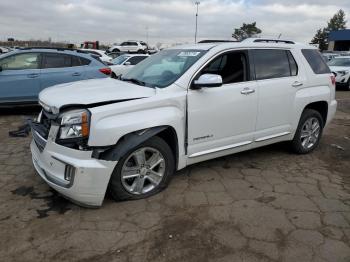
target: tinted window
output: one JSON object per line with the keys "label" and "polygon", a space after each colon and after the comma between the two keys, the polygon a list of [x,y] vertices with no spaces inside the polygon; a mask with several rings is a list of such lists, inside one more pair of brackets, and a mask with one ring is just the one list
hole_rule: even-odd
{"label": "tinted window", "polygon": [[245,53],[241,52],[229,52],[231,53],[226,53],[216,58],[212,61],[201,71],[201,75],[204,74],[216,74],[221,75],[224,84],[234,83],[246,81],[248,80],[247,73],[247,59]]}
{"label": "tinted window", "polygon": [[261,49],[262,50],[253,50],[252,54],[253,53],[255,65],[256,80],[267,79],[285,77],[291,76],[291,71],[287,54],[285,50]]}
{"label": "tinted window", "polygon": [[315,74],[322,74],[331,73],[331,72],[324,60],[322,59],[321,55],[317,50],[313,49],[304,49],[303,48],[302,53],[312,69]]}
{"label": "tinted window", "polygon": [[129,45],[129,42],[124,42],[120,45],[122,46],[126,46]]}
{"label": "tinted window", "polygon": [[80,61],[81,65],[89,65],[91,61],[88,59],[81,57],[80,56]]}
{"label": "tinted window", "polygon": [[293,56],[290,51],[287,51],[288,58],[289,60],[290,68],[290,72],[291,76],[296,76],[298,73],[298,67],[296,62]]}
{"label": "tinted window", "polygon": [[72,62],[71,60],[71,56],[67,55],[57,54],[52,53],[54,54],[44,54],[43,67],[44,68],[58,68],[71,67]]}
{"label": "tinted window", "polygon": [[146,58],[148,57],[146,56],[136,56],[132,57],[127,61],[130,62],[131,65],[135,65],[137,64]]}
{"label": "tinted window", "polygon": [[39,67],[39,57],[40,57],[38,53],[23,53],[21,54],[13,55],[0,60],[0,66],[1,66],[3,70],[17,70],[34,69],[38,69]]}
{"label": "tinted window", "polygon": [[136,46],[139,45],[135,42],[129,42],[129,45],[134,46]]}
{"label": "tinted window", "polygon": [[81,64],[79,57],[75,56],[71,56],[72,61],[72,65],[73,67],[76,66],[80,66]]}

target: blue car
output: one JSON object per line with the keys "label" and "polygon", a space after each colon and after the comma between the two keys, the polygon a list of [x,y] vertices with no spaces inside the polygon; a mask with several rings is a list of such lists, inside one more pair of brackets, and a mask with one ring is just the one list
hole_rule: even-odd
{"label": "blue car", "polygon": [[99,58],[80,50],[52,48],[24,48],[0,55],[0,106],[8,106],[30,104],[35,104],[38,100],[38,94],[44,89],[53,85],[82,80],[86,79],[101,78],[109,77],[111,72],[110,68],[105,65]]}

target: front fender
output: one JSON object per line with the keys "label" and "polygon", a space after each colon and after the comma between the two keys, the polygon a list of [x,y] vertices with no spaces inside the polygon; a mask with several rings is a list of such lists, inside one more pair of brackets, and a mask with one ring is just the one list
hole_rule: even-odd
{"label": "front fender", "polygon": [[89,146],[96,147],[115,145],[119,140],[122,137],[133,132],[145,129],[162,126],[171,126],[176,132],[179,139],[184,137],[183,131],[184,113],[178,108],[174,106],[164,106],[156,108],[142,109],[136,111],[120,113],[120,114],[102,116],[102,117],[92,115],[92,118],[90,132]]}

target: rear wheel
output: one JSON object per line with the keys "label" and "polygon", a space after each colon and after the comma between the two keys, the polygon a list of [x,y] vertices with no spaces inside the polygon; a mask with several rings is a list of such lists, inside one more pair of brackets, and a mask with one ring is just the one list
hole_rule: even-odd
{"label": "rear wheel", "polygon": [[120,50],[118,49],[113,49],[112,52],[120,52]]}
{"label": "rear wheel", "polygon": [[311,109],[307,109],[302,113],[297,130],[294,137],[292,141],[292,147],[293,151],[299,154],[305,154],[310,152],[314,150],[318,146],[322,133],[324,124],[322,117],[318,111]]}
{"label": "rear wheel", "polygon": [[120,160],[114,170],[110,181],[109,190],[112,196],[116,200],[129,200],[146,198],[163,190],[168,184],[175,169],[175,163],[172,151],[167,143],[159,137],[153,137],[148,140],[137,147],[132,149],[124,156]]}

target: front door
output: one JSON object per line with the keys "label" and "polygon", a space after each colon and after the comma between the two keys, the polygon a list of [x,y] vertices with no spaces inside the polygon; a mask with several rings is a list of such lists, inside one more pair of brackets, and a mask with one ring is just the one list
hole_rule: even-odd
{"label": "front door", "polygon": [[0,72],[0,103],[32,102],[37,101],[38,94],[40,90],[40,54],[36,53],[32,53],[24,53],[12,55],[6,57],[0,60],[1,71]]}
{"label": "front door", "polygon": [[[258,99],[258,93],[256,81],[251,81],[249,66],[249,59],[246,51],[230,51],[222,54],[216,57],[203,68],[195,78],[196,79],[201,75],[206,73],[221,75],[223,82],[223,86],[212,88],[203,88],[199,90],[189,90],[188,95],[188,155],[191,163],[199,160],[208,159],[214,156],[219,156],[246,148],[252,143],[255,129]],[[193,161],[190,159],[198,159]]]}

